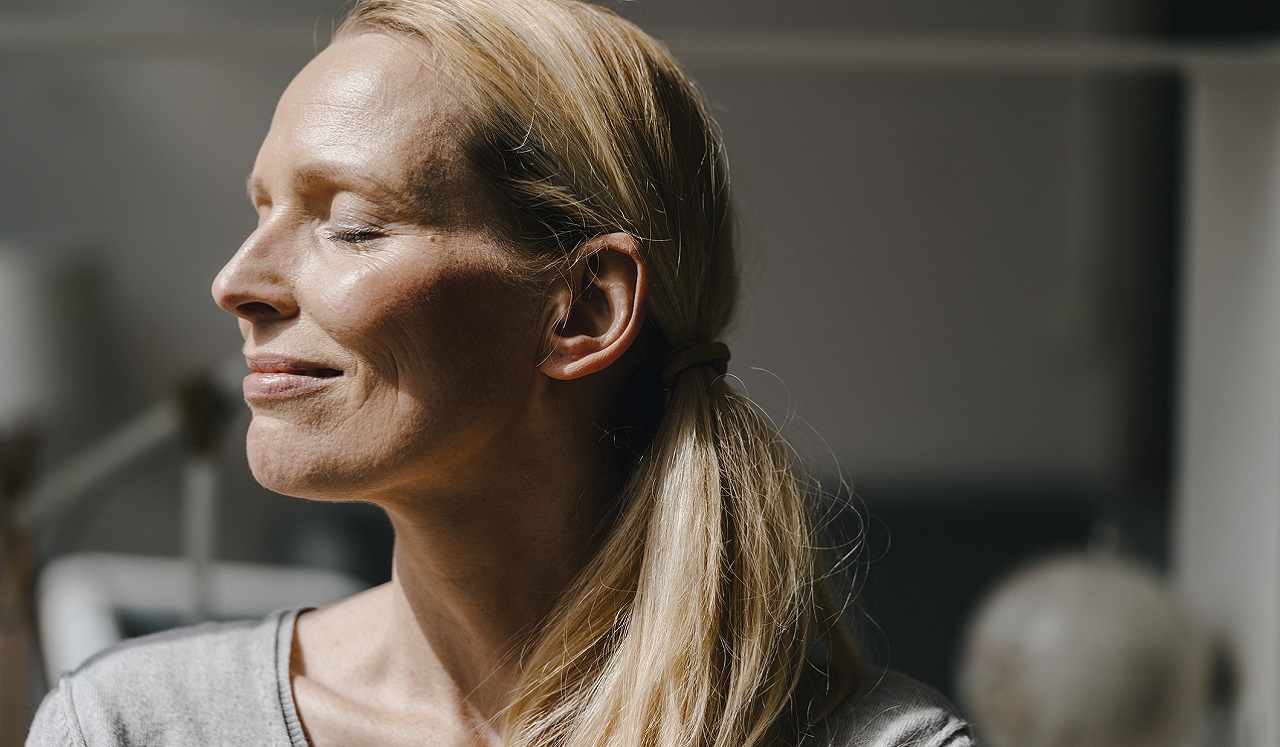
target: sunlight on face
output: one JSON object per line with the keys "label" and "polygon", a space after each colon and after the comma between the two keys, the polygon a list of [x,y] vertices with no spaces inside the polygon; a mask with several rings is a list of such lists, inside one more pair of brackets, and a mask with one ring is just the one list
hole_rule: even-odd
{"label": "sunlight on face", "polygon": [[250,195],[259,213],[259,225],[214,281],[214,295],[220,306],[239,317],[250,369],[244,392],[253,414],[247,446],[254,474],[268,488],[303,497],[382,499],[436,487],[444,488],[498,458],[499,445],[525,414],[537,381],[541,301],[520,280],[494,226],[492,205],[459,151],[457,136],[462,110],[450,93],[448,78],[402,40],[377,33],[339,40],[310,62],[284,93],[250,179]]}

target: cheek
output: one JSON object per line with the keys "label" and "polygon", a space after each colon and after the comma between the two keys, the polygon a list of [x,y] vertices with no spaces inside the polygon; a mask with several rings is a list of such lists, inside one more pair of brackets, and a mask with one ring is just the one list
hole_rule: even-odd
{"label": "cheek", "polygon": [[519,419],[537,390],[538,322],[542,299],[514,283],[511,276],[492,268],[456,263],[433,266],[365,262],[356,272],[330,275],[306,301],[318,325],[342,353],[351,373],[325,398],[302,403],[290,411],[255,417],[249,433],[250,463],[261,483],[286,494],[313,498],[346,497],[371,487],[371,482],[424,480],[468,471],[460,467]]}
{"label": "cheek", "polygon": [[394,381],[406,394],[423,394],[421,387],[446,385],[463,389],[493,386],[519,371],[531,371],[536,367],[537,339],[535,322],[539,306],[533,294],[517,285],[508,274],[495,267],[452,264],[445,267],[422,266],[409,271],[402,267],[389,266],[366,270],[333,286],[328,306],[345,311],[330,328],[335,340],[354,353],[382,381]]}

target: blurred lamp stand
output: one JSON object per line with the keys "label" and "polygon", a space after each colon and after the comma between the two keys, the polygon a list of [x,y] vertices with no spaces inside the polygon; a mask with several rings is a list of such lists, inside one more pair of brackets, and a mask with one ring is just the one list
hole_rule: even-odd
{"label": "blurred lamp stand", "polygon": [[190,562],[192,598],[188,622],[198,622],[211,618],[213,546],[217,484],[216,456],[234,411],[232,387],[220,383],[216,375],[200,374],[185,380],[173,395],[162,400],[68,462],[35,480],[36,432],[33,428],[0,428],[0,747],[20,747],[24,744],[31,702],[29,687],[38,646],[34,591],[36,568],[35,531],[64,519],[82,495],[114,478],[163,443],[179,438],[186,448],[183,500],[185,555]]}

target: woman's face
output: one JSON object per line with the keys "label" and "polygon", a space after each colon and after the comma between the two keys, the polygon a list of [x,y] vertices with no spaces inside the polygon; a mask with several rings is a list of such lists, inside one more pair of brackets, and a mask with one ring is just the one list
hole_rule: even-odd
{"label": "woman's face", "polygon": [[404,40],[375,33],[340,40],[321,53],[296,77],[282,97],[250,178],[250,195],[259,215],[258,227],[218,275],[212,289],[219,306],[238,317],[250,370],[243,389],[253,415],[248,437],[249,461],[258,480],[275,491],[307,497],[370,498],[450,483],[497,464],[536,393],[545,304],[517,275],[492,226],[492,204],[456,148],[461,111],[446,77]]}

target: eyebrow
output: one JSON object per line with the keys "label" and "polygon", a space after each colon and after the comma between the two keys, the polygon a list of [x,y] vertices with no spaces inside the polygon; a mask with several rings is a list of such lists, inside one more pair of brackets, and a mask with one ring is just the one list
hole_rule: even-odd
{"label": "eyebrow", "polygon": [[[421,197],[413,187],[408,186],[397,188],[375,177],[352,170],[340,165],[318,163],[303,166],[293,172],[292,180],[307,191],[314,191],[326,186],[332,186],[341,191],[352,191],[389,206],[398,214],[421,219],[427,211]],[[265,181],[259,176],[250,174],[246,181],[246,190],[251,200],[268,192]]]}

